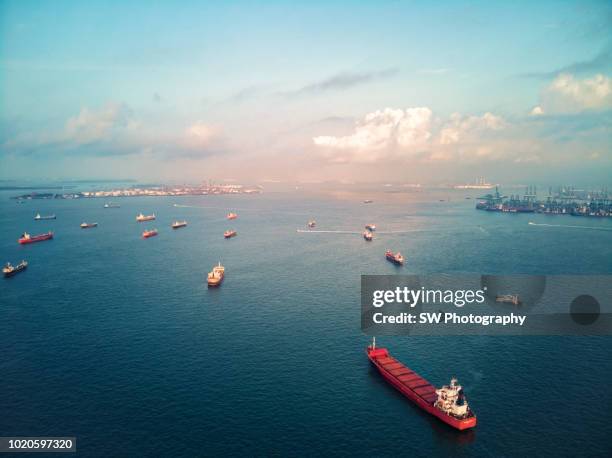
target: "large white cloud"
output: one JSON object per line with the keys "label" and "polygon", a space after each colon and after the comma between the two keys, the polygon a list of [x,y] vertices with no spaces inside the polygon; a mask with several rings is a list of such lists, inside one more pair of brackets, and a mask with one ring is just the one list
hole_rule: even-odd
{"label": "large white cloud", "polygon": [[612,107],[612,80],[605,75],[599,74],[589,78],[579,79],[570,74],[565,73],[557,76],[543,91],[541,97],[541,103],[531,113],[536,114],[573,113],[588,110],[604,109]]}
{"label": "large white cloud", "polygon": [[78,144],[87,144],[108,139],[113,136],[120,134],[123,129],[132,129],[137,126],[136,122],[132,119],[131,112],[126,105],[115,103],[110,103],[98,110],[85,107],[80,110],[79,114],[68,119],[65,126],[65,137],[67,141],[72,141]]}

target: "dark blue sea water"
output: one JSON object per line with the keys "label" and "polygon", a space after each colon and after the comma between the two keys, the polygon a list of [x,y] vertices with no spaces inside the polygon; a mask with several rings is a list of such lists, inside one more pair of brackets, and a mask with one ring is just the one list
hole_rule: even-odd
{"label": "dark blue sea water", "polygon": [[[386,337],[378,342],[435,385],[447,383],[451,375],[458,376],[480,421],[474,431],[460,434],[420,411],[384,382],[363,354],[369,339],[360,332],[359,274],[391,274],[399,271],[382,257],[386,248],[400,250],[408,257],[403,273],[612,273],[612,221],[562,216],[492,214],[473,210],[474,200],[464,200],[465,193],[452,193],[450,201],[439,202],[436,192],[395,194],[301,193],[296,191],[261,195],[122,199],[120,209],[102,209],[103,200],[48,200],[15,204],[8,191],[0,193],[0,262],[29,260],[28,271],[0,283],[0,436],[76,436],[79,453],[90,456],[333,455],[358,456],[610,456],[612,439],[612,337]],[[297,234],[313,217],[319,230],[360,230],[367,221],[376,223],[380,231],[405,230],[405,234],[381,234],[369,245],[357,234]],[[226,266],[226,281],[219,290],[207,290],[204,276],[219,260]],[[15,242],[24,229],[34,234],[53,229],[55,240],[21,247]],[[140,212],[158,214],[156,222],[136,224],[135,215]],[[188,227],[173,232],[168,225],[176,218],[188,219]],[[37,212],[58,214],[56,221],[33,221]],[[141,240],[142,229],[158,227],[159,237]],[[239,236],[224,241],[222,232],[235,227]],[[559,225],[586,226],[582,228],[528,225],[528,221]],[[97,229],[80,230],[82,221],[99,222]],[[235,209],[240,218],[228,223],[224,214]],[[362,198],[374,198],[375,204],[363,205]]]}

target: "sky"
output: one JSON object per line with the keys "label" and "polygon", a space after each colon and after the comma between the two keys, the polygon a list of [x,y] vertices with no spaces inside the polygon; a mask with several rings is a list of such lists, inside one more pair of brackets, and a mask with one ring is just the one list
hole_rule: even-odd
{"label": "sky", "polygon": [[125,178],[189,183],[207,179],[247,182],[387,181],[409,183],[470,182],[482,175],[495,182],[581,184],[611,184],[612,161],[612,4],[608,1],[471,2],[381,1],[228,1],[12,1],[0,0],[0,180]]}

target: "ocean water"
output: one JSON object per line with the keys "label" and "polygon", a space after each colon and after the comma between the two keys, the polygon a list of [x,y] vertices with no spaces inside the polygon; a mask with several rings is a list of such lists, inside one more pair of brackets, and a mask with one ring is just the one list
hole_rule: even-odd
{"label": "ocean water", "polygon": [[[21,205],[7,198],[16,192],[0,192],[0,262],[29,260],[27,271],[0,283],[0,436],[76,436],[79,454],[90,456],[200,456],[223,455],[289,456],[330,454],[345,456],[609,456],[612,449],[612,391],[608,388],[612,376],[611,337],[384,337],[377,342],[437,386],[457,375],[479,420],[476,430],[459,433],[424,413],[389,386],[369,364],[363,350],[370,340],[360,332],[360,274],[441,273],[612,274],[612,221],[564,216],[494,214],[476,211],[464,192],[375,193],[343,192],[317,193],[294,191],[255,195],[120,199],[121,209],[103,209],[99,199],[31,201]],[[361,231],[365,223],[374,222],[382,232],[369,244],[359,234],[297,233],[313,217],[319,230]],[[204,276],[220,260],[226,268],[226,280],[220,289],[207,289]],[[15,241],[25,229],[33,234],[54,230],[55,240],[21,247]],[[403,252],[408,260],[402,270],[383,260],[386,247]],[[136,224],[135,215],[140,212],[158,214],[156,222]],[[55,221],[33,221],[36,212],[58,214]],[[159,236],[143,241],[142,229],[158,227]],[[186,218],[190,225],[173,232],[171,221]],[[225,241],[222,232],[235,227],[239,236]],[[98,228],[83,230],[78,225],[84,221],[100,223]],[[224,218],[231,209],[240,215],[234,222]],[[374,198],[374,204],[363,205],[363,198]],[[552,226],[532,226],[529,221]]]}

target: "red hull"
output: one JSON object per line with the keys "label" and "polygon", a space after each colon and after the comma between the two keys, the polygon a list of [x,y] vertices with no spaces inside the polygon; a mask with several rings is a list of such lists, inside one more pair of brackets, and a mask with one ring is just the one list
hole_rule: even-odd
{"label": "red hull", "polygon": [[27,244],[48,240],[53,238],[53,233],[47,233],[49,234],[44,234],[32,237],[28,239],[22,238],[18,239],[19,244]]}
{"label": "red hull", "polygon": [[435,416],[447,424],[459,430],[463,430],[475,427],[477,422],[476,416],[473,415],[463,419],[458,419],[447,414],[433,405],[437,398],[434,386],[407,367],[393,358],[389,356],[387,349],[383,348],[372,349],[368,347],[367,352],[368,358],[377,368],[383,377],[394,387],[418,406],[427,412]]}
{"label": "red hull", "polygon": [[142,237],[146,239],[147,238],[153,237],[158,235],[158,233],[156,232],[152,233],[143,233],[143,236]]}

